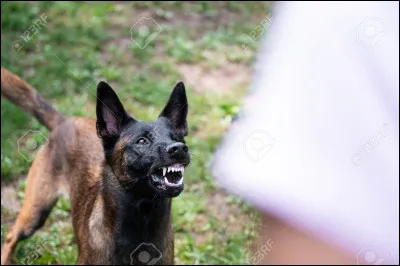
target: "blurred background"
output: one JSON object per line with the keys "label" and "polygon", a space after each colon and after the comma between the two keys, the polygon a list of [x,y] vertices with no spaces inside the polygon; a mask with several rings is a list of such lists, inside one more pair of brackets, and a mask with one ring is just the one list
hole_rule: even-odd
{"label": "blurred background", "polygon": [[[257,234],[258,218],[255,211],[238,199],[227,195],[215,187],[208,168],[208,163],[223,133],[240,107],[241,101],[248,90],[253,71],[252,67],[259,42],[267,33],[273,19],[270,13],[273,4],[269,2],[205,2],[181,2],[177,1],[153,2],[1,2],[1,64],[22,77],[39,91],[45,99],[66,115],[95,117],[95,93],[97,84],[101,79],[109,82],[116,91],[129,113],[140,120],[152,120],[157,117],[177,81],[182,80],[187,87],[189,106],[189,129],[188,144],[191,148],[192,162],[185,175],[185,192],[173,201],[176,264],[248,264],[250,259],[250,248]],[[49,132],[35,120],[7,101],[1,100],[1,239],[3,243],[6,232],[16,217],[24,197],[25,176],[38,147],[45,142]],[[16,263],[33,264],[75,264],[77,256],[77,248],[70,219],[70,205],[67,199],[60,199],[44,227],[28,240],[19,243],[16,253]],[[45,245],[41,256],[32,256],[32,252]]]}

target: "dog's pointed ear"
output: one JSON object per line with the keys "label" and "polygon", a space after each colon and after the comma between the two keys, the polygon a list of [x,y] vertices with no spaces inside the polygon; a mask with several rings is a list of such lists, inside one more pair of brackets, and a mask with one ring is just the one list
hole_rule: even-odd
{"label": "dog's pointed ear", "polygon": [[96,122],[97,132],[98,136],[103,139],[113,139],[118,138],[121,132],[124,125],[128,123],[131,118],[126,112],[124,108],[116,94],[112,88],[105,82],[101,80],[97,87],[97,102],[96,106],[97,124]]}
{"label": "dog's pointed ear", "polygon": [[188,104],[187,100],[185,87],[183,82],[178,82],[175,87],[170,96],[168,102],[163,110],[159,116],[160,117],[164,117],[168,119],[172,124],[177,134],[184,136],[188,134],[187,118],[188,108]]}

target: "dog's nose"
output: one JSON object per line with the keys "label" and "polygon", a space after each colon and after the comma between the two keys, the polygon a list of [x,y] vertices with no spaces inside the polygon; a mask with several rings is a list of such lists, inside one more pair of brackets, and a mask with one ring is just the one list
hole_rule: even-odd
{"label": "dog's nose", "polygon": [[177,142],[172,144],[167,147],[167,152],[171,155],[182,153],[187,153],[188,151],[188,147],[183,143]]}

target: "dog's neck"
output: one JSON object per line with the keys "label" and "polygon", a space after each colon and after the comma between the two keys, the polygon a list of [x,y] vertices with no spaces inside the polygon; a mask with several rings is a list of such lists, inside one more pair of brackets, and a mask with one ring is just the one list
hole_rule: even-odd
{"label": "dog's neck", "polygon": [[172,229],[171,226],[171,199],[151,195],[146,191],[145,184],[137,183],[129,189],[122,186],[113,172],[110,166],[105,166],[104,171],[102,189],[102,195],[104,202],[105,219],[112,228],[110,228],[115,242],[115,259],[120,260],[124,260],[129,257],[129,254],[137,248],[142,243],[150,243],[155,245],[162,253],[166,246],[166,239]]}

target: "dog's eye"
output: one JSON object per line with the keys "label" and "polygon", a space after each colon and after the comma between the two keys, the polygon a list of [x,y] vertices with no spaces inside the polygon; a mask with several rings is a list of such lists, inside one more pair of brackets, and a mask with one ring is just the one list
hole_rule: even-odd
{"label": "dog's eye", "polygon": [[146,139],[142,137],[143,138],[138,139],[136,142],[136,144],[140,144],[143,145],[148,143],[147,139]]}

